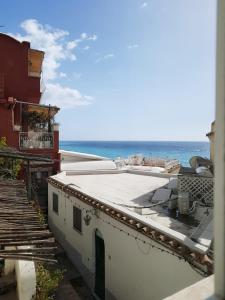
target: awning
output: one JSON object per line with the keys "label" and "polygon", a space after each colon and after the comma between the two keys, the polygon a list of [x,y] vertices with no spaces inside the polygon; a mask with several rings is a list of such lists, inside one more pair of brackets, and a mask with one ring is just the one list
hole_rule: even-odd
{"label": "awning", "polygon": [[28,112],[36,112],[44,114],[47,118],[47,116],[52,117],[60,110],[56,107],[49,106],[35,105],[30,105],[29,103],[28,108]]}

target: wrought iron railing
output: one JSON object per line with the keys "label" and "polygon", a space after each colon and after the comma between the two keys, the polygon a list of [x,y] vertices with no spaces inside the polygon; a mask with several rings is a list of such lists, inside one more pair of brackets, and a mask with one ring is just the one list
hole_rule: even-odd
{"label": "wrought iron railing", "polygon": [[45,132],[35,132],[31,131],[29,132],[20,132],[19,139],[20,148],[23,149],[50,149],[54,147],[54,137],[53,133]]}

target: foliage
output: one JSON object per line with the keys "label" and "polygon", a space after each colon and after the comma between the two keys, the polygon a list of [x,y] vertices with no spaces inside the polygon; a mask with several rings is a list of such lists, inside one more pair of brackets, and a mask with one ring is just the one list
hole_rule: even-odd
{"label": "foliage", "polygon": [[40,224],[46,224],[46,218],[42,212],[40,208],[38,211],[38,217]]}
{"label": "foliage", "polygon": [[27,122],[30,128],[30,129],[34,129],[41,125],[44,127],[46,127],[50,122],[50,116],[43,113],[44,112],[30,111],[32,112],[25,111],[27,112],[23,112],[23,117]]}
{"label": "foliage", "polygon": [[40,204],[35,201],[30,202],[32,203],[33,207],[35,207],[37,214],[38,219],[40,223],[41,224],[43,225],[47,223],[47,221],[46,217],[43,213],[39,205]]}
{"label": "foliage", "polygon": [[[11,160],[13,159],[5,157],[4,158],[0,158],[0,176],[6,178],[13,178],[13,179],[17,178],[19,172],[21,168],[21,165],[22,161],[18,159]],[[5,137],[0,137],[0,150],[6,150],[13,151],[13,149],[12,149],[7,146],[7,142]]]}
{"label": "foliage", "polygon": [[37,284],[36,295],[35,300],[49,300],[54,299],[54,292],[63,278],[63,273],[62,271],[58,269],[54,270],[51,270],[46,267],[42,264],[38,263],[36,266]]}
{"label": "foliage", "polygon": [[1,137],[0,140],[0,149],[8,147],[7,146],[6,137]]}

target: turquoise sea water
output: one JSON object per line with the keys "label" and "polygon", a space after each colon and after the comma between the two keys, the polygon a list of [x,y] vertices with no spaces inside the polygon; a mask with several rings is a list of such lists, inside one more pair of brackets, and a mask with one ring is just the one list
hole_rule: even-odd
{"label": "turquoise sea water", "polygon": [[60,149],[65,150],[88,153],[102,156],[107,157],[113,159],[120,157],[125,158],[131,155],[138,154],[142,154],[143,156],[147,156],[165,158],[177,159],[185,166],[189,165],[188,160],[193,156],[200,156],[209,158],[209,142],[187,142],[165,141],[161,142],[153,141],[60,141]]}

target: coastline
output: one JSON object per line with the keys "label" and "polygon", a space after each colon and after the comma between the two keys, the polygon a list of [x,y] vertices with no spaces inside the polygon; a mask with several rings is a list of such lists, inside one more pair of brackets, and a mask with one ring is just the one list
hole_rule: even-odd
{"label": "coastline", "polygon": [[200,156],[204,157],[209,158],[209,142],[187,142],[171,141],[167,142],[163,141],[162,142],[152,141],[89,141],[60,141],[60,150],[65,151],[70,151],[74,152],[81,153],[86,156],[90,156],[110,159],[125,158],[136,154],[140,154],[146,157],[162,158],[167,159],[177,159],[185,166],[189,166],[189,159],[193,156]]}

